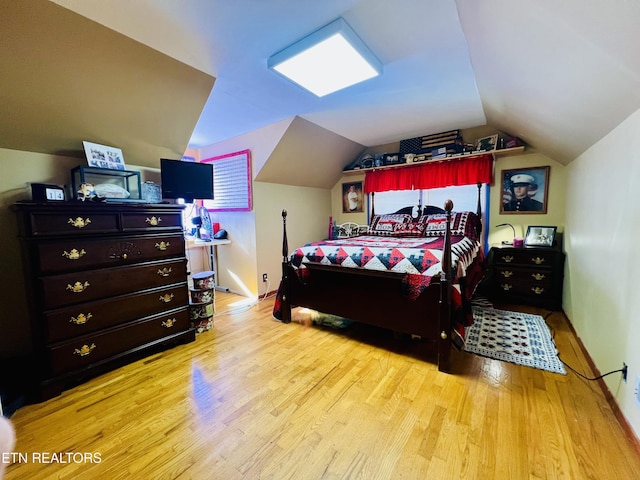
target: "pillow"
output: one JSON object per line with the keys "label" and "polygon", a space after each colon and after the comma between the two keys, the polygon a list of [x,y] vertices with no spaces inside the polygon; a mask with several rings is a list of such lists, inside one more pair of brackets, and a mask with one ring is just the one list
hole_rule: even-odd
{"label": "pillow", "polygon": [[113,184],[98,184],[94,186],[95,193],[98,197],[105,198],[119,198],[124,199],[129,198],[130,194],[126,189],[117,185]]}
{"label": "pillow", "polygon": [[[467,212],[452,212],[452,216],[450,226],[452,236],[466,236],[474,239],[478,239],[475,228],[479,219],[476,213],[465,211]],[[437,214],[433,215],[428,215],[427,224],[424,235],[428,237],[437,236],[444,236],[446,231],[446,214]]]}
{"label": "pillow", "polygon": [[414,221],[413,217],[408,214],[383,214],[381,215],[374,215],[368,231],[369,235],[388,236],[422,236],[424,230],[423,226]]}

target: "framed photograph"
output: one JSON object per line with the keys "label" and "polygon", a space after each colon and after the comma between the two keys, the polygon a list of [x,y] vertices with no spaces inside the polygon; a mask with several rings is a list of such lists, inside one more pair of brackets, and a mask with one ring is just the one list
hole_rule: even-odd
{"label": "framed photograph", "polygon": [[497,149],[498,133],[490,136],[480,138],[476,140],[475,149],[477,151],[491,151]]}
{"label": "framed photograph", "polygon": [[526,235],[524,242],[524,246],[534,246],[551,247],[553,244],[557,228],[556,226],[529,226]]}
{"label": "framed photograph", "polygon": [[342,185],[343,213],[359,213],[364,211],[363,206],[363,181],[356,182],[344,183]]}
{"label": "framed photograph", "polygon": [[507,170],[502,170],[502,202],[500,208],[500,214],[547,214],[548,196],[549,176],[550,166]]}
{"label": "framed photograph", "polygon": [[125,170],[125,165],[123,155],[121,149],[89,142],[83,140],[83,144],[87,160],[89,166],[115,170]]}

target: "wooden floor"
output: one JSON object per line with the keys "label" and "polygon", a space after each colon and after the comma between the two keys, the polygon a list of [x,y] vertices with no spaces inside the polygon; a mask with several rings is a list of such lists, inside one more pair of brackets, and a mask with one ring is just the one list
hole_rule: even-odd
{"label": "wooden floor", "polygon": [[[218,293],[214,329],[198,335],[196,342],[160,353],[89,381],[45,403],[22,407],[12,417],[17,433],[16,453],[24,456],[8,467],[5,479],[273,479],[556,479],[640,479],[640,456],[617,421],[597,382],[588,382],[571,373],[565,376],[459,353],[454,374],[440,374],[432,360],[423,358],[427,346],[418,340],[401,341],[386,332],[365,327],[352,328],[348,334],[294,323],[285,325],[271,319],[272,299],[249,309],[230,306],[241,297]],[[560,312],[548,318],[563,360],[589,375],[588,365]],[[56,452],[64,463],[53,463]],[[222,313],[234,307],[237,313]]]}

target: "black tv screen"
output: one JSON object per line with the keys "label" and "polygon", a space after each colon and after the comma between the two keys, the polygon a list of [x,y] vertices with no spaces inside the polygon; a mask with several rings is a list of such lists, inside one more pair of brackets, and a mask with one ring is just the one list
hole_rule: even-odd
{"label": "black tv screen", "polygon": [[185,202],[191,203],[195,200],[214,199],[213,182],[213,165],[208,163],[187,162],[179,160],[161,159],[161,179],[162,195],[164,199],[184,199]]}

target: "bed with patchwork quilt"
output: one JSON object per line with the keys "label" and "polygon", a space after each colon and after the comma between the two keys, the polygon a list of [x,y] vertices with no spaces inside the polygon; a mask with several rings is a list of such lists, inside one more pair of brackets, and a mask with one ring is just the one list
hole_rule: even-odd
{"label": "bed with patchwork quilt", "polygon": [[453,204],[449,200],[438,213],[414,217],[408,214],[373,215],[367,232],[350,238],[340,238],[315,242],[296,248],[289,256],[286,229],[286,211],[283,211],[283,274],[274,307],[274,317],[286,323],[291,321],[291,308],[298,306],[407,334],[415,335],[437,344],[437,363],[440,371],[450,372],[450,351],[453,345],[459,345],[464,336],[464,328],[472,323],[471,309],[468,303],[484,272],[484,254],[479,240],[481,229],[481,212],[453,212]]}

